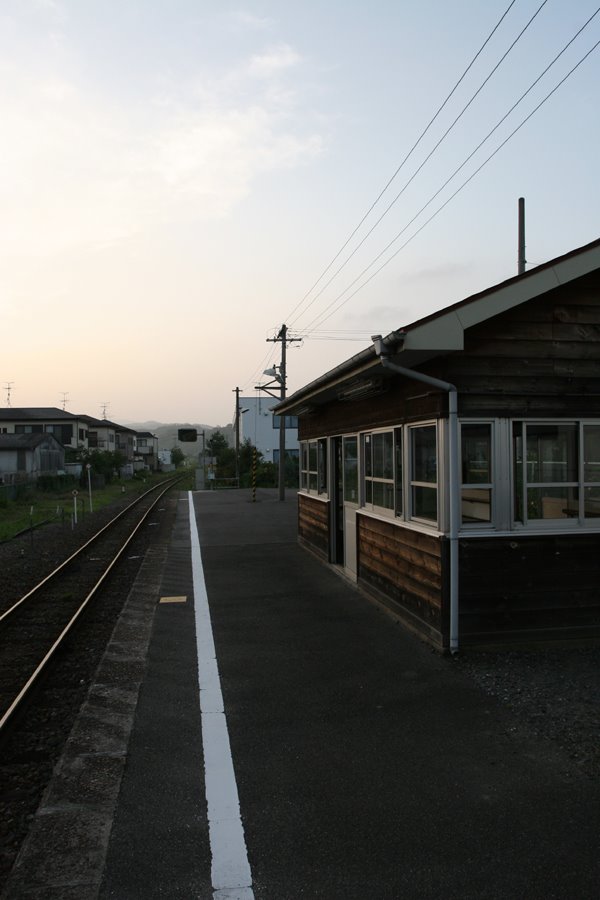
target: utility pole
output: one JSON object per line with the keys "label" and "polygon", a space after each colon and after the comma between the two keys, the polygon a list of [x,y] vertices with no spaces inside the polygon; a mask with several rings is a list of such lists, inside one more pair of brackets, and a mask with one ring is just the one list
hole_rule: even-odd
{"label": "utility pole", "polygon": [[240,443],[240,417],[239,386],[234,389],[236,395],[235,418],[235,454],[236,476],[236,482],[238,489],[240,485],[239,449]]}
{"label": "utility pole", "polygon": [[[281,354],[281,363],[279,370],[280,396],[282,403],[286,396],[286,351],[288,343],[301,342],[303,338],[289,338],[287,335],[287,326],[283,324],[277,336],[266,340],[269,342],[281,342],[282,347]],[[285,416],[280,414],[279,453],[279,501],[285,500]]]}

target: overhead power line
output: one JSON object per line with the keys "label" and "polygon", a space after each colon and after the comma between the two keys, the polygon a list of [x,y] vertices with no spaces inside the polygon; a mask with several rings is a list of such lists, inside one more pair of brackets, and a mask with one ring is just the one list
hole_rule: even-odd
{"label": "overhead power line", "polygon": [[[375,230],[429,161],[469,108],[520,40],[546,4],[548,0],[543,1],[471,97],[453,121],[387,207],[322,288],[305,307],[304,312],[309,309],[331,284]],[[366,219],[366,215],[335,258],[336,260]],[[373,204],[369,211],[368,215],[376,204]],[[382,195],[381,193],[375,203],[377,203]],[[394,176],[398,173],[400,169],[398,169]],[[408,155],[402,164],[407,160]]]}
{"label": "overhead power line", "polygon": [[507,8],[481,46],[451,90],[394,172],[358,224],[332,259],[312,286],[292,310],[288,317],[289,321],[327,273],[359,230],[375,207],[393,182],[411,156],[445,107],[491,39],[517,0],[511,0]]}
{"label": "overhead power line", "polygon": [[[600,45],[600,39],[589,50],[521,122],[435,212],[377,269],[344,300],[332,309],[337,302],[389,249],[420,215],[464,165],[464,162],[413,218],[393,239],[369,265],[355,278],[353,282],[332,301],[320,315],[316,317],[302,332],[306,338],[311,335],[311,326],[319,327],[341,308],[371,281],[457,196],[537,112]],[[600,8],[595,12],[586,25],[600,12]],[[465,162],[472,157],[472,153]]]}

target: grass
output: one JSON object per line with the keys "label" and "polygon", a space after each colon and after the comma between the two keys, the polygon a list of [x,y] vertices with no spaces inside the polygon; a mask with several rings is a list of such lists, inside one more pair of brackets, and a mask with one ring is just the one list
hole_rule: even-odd
{"label": "grass", "polygon": [[[74,499],[72,489],[57,491],[40,491],[33,485],[24,486],[22,493],[16,500],[4,500],[0,493],[0,542],[9,540],[21,532],[38,527],[45,523],[58,521],[71,523],[76,501],[78,521],[86,521],[98,511],[125,498],[133,500],[151,487],[172,477],[174,473],[145,473],[143,477],[136,477],[126,480],[118,480],[100,489],[92,489],[92,512],[90,512],[89,494],[87,489],[77,488],[78,493]],[[194,489],[195,484],[195,470],[191,468],[177,471],[185,477],[177,487],[182,490]]]}

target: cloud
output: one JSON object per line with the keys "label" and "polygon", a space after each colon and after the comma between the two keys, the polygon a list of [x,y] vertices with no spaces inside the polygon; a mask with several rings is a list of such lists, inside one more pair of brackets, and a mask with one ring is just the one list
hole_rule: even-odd
{"label": "cloud", "polygon": [[273,27],[273,20],[267,17],[263,17],[241,10],[230,13],[230,18],[233,23],[245,29],[259,31],[264,31]]}
{"label": "cloud", "polygon": [[[5,211],[0,224],[0,254],[51,254],[74,246],[104,244],[120,240],[156,224],[227,216],[249,192],[259,173],[307,164],[322,152],[324,141],[308,122],[298,104],[296,92],[273,86],[279,74],[294,66],[300,57],[286,44],[233,69],[221,77],[182,84],[134,109],[114,97],[107,97],[57,70],[38,75],[22,71],[16,62],[6,62],[1,66],[0,117],[3,123],[3,140],[0,146],[0,197]],[[242,70],[260,75],[253,91],[241,77]]]}
{"label": "cloud", "polygon": [[273,75],[291,68],[297,65],[301,62],[301,57],[292,47],[287,44],[281,44],[260,55],[256,55],[252,57],[249,65],[249,73],[254,76],[260,78],[268,78],[273,77]]}

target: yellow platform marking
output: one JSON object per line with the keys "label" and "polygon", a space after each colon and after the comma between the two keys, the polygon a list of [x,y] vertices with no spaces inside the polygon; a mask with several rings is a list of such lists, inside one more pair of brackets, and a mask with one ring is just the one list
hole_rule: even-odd
{"label": "yellow platform marking", "polygon": [[159,601],[161,603],[183,603],[187,602],[187,596],[174,596],[172,597],[161,597]]}

